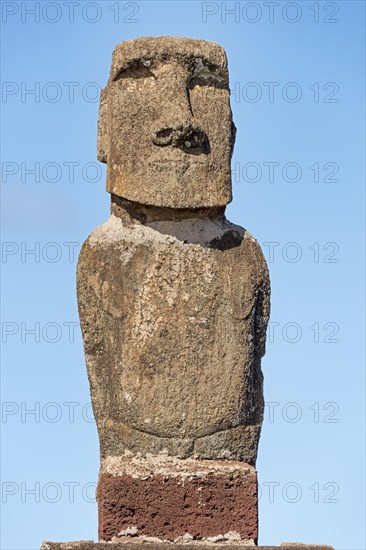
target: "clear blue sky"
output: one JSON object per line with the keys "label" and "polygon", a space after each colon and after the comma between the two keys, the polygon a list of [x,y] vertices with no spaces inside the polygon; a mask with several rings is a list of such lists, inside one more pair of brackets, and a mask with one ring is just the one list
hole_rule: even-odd
{"label": "clear blue sky", "polygon": [[364,363],[363,359],[364,191],[364,5],[363,1],[313,2],[206,2],[195,1],[81,2],[2,2],[3,221],[2,392],[2,468],[3,550],[37,549],[43,539],[63,541],[97,538],[97,511],[93,496],[99,465],[97,433],[88,404],[90,400],[76,306],[75,271],[80,244],[109,214],[109,197],[105,190],[105,167],[96,161],[96,136],[99,90],[108,78],[112,50],[121,40],[150,35],[175,35],[206,39],[220,43],[228,53],[234,119],[238,130],[233,162],[234,201],[228,208],[228,218],[249,230],[260,242],[269,263],[272,287],[272,310],[267,352],[263,362],[267,406],[257,465],[260,485],[260,544],[296,541],[332,544],[338,550],[364,550]]}

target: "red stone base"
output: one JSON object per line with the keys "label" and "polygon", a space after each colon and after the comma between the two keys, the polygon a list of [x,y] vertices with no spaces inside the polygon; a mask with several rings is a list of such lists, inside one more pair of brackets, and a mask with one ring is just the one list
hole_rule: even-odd
{"label": "red stone base", "polygon": [[256,470],[243,462],[186,459],[184,460],[160,455],[143,458],[134,456],[110,457],[103,462],[100,473],[97,493],[99,516],[99,540],[109,541],[123,530],[136,527],[138,536],[151,536],[168,541],[172,541],[188,533],[197,540],[224,534],[235,530],[242,540],[250,540],[256,543],[258,535],[257,486]]}

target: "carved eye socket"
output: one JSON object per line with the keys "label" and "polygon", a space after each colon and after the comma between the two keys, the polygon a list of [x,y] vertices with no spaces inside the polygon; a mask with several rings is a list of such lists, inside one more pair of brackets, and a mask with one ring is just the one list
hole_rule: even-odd
{"label": "carved eye socket", "polygon": [[135,63],[128,67],[122,68],[118,73],[114,79],[116,81],[123,79],[137,79],[150,78],[154,78],[154,73],[150,70],[151,62],[150,60],[142,60],[136,63]]}
{"label": "carved eye socket", "polygon": [[189,89],[199,86],[214,87],[224,89],[228,89],[228,83],[227,78],[220,69],[212,65],[205,64],[201,58],[196,58],[193,63],[191,69],[192,75],[188,83]]}
{"label": "carved eye socket", "polygon": [[118,82],[124,92],[148,92],[154,89],[156,85],[155,74],[150,70],[151,60],[140,60],[127,67],[121,69],[113,80]]}
{"label": "carved eye socket", "polygon": [[218,75],[208,72],[197,74],[192,76],[189,81],[188,86],[191,89],[197,86],[201,86],[221,88],[222,89],[227,88],[226,80]]}

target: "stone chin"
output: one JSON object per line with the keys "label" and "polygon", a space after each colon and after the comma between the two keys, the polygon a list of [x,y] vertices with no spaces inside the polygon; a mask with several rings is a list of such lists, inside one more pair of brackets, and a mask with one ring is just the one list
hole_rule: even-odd
{"label": "stone chin", "polygon": [[[148,177],[145,170],[141,175],[137,169],[134,174],[126,173],[124,169],[115,165],[108,168],[107,191],[112,194],[124,199],[145,205],[178,209],[192,209],[218,207],[225,206],[232,201],[231,182],[231,174],[229,169],[215,178],[211,179],[214,171],[208,161],[188,158],[180,161],[160,160],[153,159],[149,164]],[[206,181],[205,186],[196,184],[202,181]],[[141,189],[141,182],[144,182],[144,190]]]}

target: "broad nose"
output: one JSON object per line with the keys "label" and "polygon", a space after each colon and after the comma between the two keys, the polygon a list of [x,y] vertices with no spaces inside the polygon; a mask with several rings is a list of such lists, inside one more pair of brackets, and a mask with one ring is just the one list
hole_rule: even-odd
{"label": "broad nose", "polygon": [[151,138],[155,145],[162,146],[182,147],[187,151],[195,152],[204,151],[208,143],[207,137],[204,131],[194,119],[190,104],[188,83],[189,75],[182,67],[174,65],[169,65],[165,71],[159,74],[159,78],[161,103],[161,114],[158,120],[155,121],[152,127]]}
{"label": "broad nose", "polygon": [[192,115],[189,94],[188,84],[190,75],[188,71],[181,66],[175,63],[171,63],[160,68],[158,76],[160,97],[162,106],[162,118],[167,119],[171,119],[175,121],[179,120],[180,124],[184,121],[188,122],[191,121]]}

